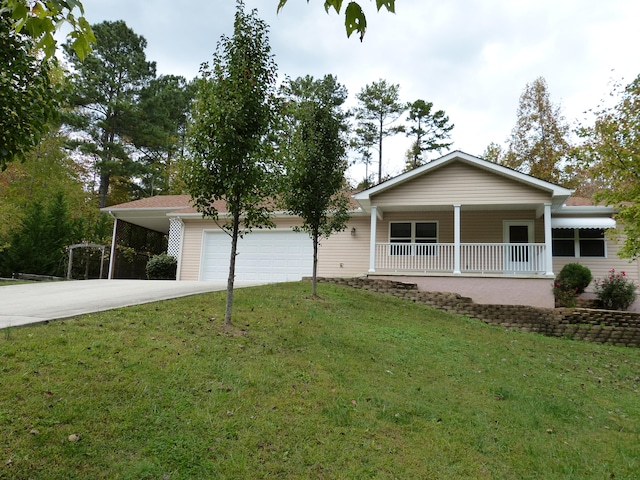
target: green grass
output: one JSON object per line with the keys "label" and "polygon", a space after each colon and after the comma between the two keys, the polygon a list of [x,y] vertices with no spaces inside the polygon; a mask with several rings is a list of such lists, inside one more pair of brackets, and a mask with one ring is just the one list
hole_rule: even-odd
{"label": "green grass", "polygon": [[218,478],[243,479],[283,478],[388,479],[633,479],[640,473],[640,351],[511,332],[388,296],[324,284],[318,285],[322,300],[309,299],[310,284],[298,283],[236,290],[234,331],[219,328],[224,314],[224,292],[150,304],[12,330],[0,339],[0,479],[192,479]]}
{"label": "green grass", "polygon": [[0,279],[0,287],[3,286],[10,285],[23,284],[32,283],[34,282],[22,280],[2,279]]}

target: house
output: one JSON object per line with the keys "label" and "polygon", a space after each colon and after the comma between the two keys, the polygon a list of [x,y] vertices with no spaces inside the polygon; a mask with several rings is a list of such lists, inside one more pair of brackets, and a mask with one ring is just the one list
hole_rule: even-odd
{"label": "house", "polygon": [[[553,307],[552,280],[565,263],[578,262],[590,268],[595,278],[602,277],[611,269],[625,270],[632,279],[640,278],[640,263],[617,257],[620,245],[604,232],[616,228],[612,207],[592,205],[584,199],[572,198],[570,190],[456,150],[423,166],[353,195],[351,217],[346,230],[321,241],[317,274],[328,277],[365,276],[415,282],[420,289],[455,292],[481,303],[517,304]],[[178,280],[226,280],[228,273],[230,239],[213,220],[204,218],[190,205],[188,196],[159,196],[104,208],[116,219],[114,240],[120,223],[125,222],[168,234],[168,253],[178,258]],[[312,273],[312,245],[307,233],[293,231],[300,220],[285,213],[275,213],[275,229],[256,229],[239,241],[236,279],[274,282],[298,280]],[[218,211],[224,212],[224,202],[219,202]]]}

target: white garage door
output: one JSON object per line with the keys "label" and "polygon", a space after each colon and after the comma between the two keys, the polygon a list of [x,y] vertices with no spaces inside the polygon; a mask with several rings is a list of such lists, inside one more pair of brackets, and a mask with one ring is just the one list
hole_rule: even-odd
{"label": "white garage door", "polygon": [[[236,280],[243,281],[278,282],[295,281],[312,274],[313,256],[313,249],[312,242],[308,234],[289,230],[254,231],[238,239],[238,254],[236,258]],[[231,237],[223,232],[205,232],[204,237],[201,268],[201,280],[224,280],[228,278],[231,244]]]}

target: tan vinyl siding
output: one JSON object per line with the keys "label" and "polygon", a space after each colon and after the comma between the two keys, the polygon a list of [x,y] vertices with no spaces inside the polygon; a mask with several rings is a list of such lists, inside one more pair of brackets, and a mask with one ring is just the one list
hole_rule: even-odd
{"label": "tan vinyl siding", "polygon": [[[535,219],[535,210],[508,210],[504,211],[496,210],[481,211],[473,210],[466,211],[462,208],[461,215],[461,243],[503,243],[503,220],[534,220],[535,243],[544,243],[544,223],[542,218]],[[454,226],[453,211],[446,211],[387,213],[382,220],[378,220],[377,224],[376,241],[380,243],[389,242],[389,226],[390,222],[414,221],[421,222],[436,221],[438,225],[438,243],[454,243]]]}
{"label": "tan vinyl siding", "polygon": [[503,226],[505,220],[515,221],[522,220],[534,220],[534,243],[544,243],[544,223],[543,218],[536,218],[536,212],[532,210],[512,210],[464,211],[464,208],[461,212],[461,243],[504,243]]}
{"label": "tan vinyl siding", "polygon": [[[367,275],[369,264],[370,222],[370,217],[354,217],[348,223],[347,227],[343,232],[339,232],[326,239],[321,240],[318,252],[318,275],[329,277],[349,277]],[[351,235],[351,229],[356,228],[355,235]]]}
{"label": "tan vinyl siding", "polygon": [[200,262],[200,256],[202,245],[202,233],[204,229],[213,228],[217,228],[212,221],[200,220],[184,220],[184,230],[182,252],[180,273],[179,280],[199,280]]}
{"label": "tan vinyl siding", "polygon": [[371,204],[383,207],[410,205],[488,205],[539,204],[551,201],[550,193],[461,162],[456,162],[437,169],[389,190],[372,197]]}

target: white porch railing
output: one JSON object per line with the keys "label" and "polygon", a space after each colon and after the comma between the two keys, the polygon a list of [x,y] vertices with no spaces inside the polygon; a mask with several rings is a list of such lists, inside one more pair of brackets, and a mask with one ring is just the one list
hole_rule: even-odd
{"label": "white porch railing", "polygon": [[[519,274],[544,274],[548,271],[545,262],[545,244],[460,243],[460,273],[499,274],[510,275]],[[455,250],[455,244],[449,243],[422,244],[410,243],[377,243],[375,251],[375,271],[380,272],[453,273],[456,265]]]}

